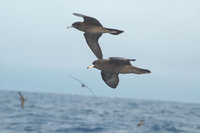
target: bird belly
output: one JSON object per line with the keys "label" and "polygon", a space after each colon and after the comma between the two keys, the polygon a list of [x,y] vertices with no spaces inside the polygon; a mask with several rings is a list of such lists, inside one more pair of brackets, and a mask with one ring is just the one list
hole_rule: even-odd
{"label": "bird belly", "polygon": [[117,71],[122,74],[126,74],[133,73],[133,70],[131,66],[122,66],[118,68]]}
{"label": "bird belly", "polygon": [[91,26],[85,29],[87,30],[85,32],[98,34],[99,33],[105,33],[106,32],[104,28],[99,26]]}

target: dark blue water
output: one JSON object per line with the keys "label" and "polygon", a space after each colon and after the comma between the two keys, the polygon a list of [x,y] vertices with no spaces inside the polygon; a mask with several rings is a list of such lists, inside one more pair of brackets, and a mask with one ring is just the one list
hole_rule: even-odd
{"label": "dark blue water", "polygon": [[[15,91],[0,91],[0,133],[200,133],[200,104],[190,104],[171,102],[152,101],[128,99],[97,97],[90,97],[74,95],[58,94],[32,93],[22,92],[22,93],[27,100],[25,103],[25,108],[21,109],[18,93]],[[145,120],[143,126],[137,128],[137,125],[141,119]]]}

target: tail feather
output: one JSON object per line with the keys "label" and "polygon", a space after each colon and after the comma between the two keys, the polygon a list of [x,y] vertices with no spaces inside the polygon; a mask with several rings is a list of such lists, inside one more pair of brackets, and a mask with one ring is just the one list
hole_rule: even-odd
{"label": "tail feather", "polygon": [[139,70],[141,74],[150,73],[151,73],[151,71],[146,69],[142,69],[140,68]]}
{"label": "tail feather", "polygon": [[131,66],[131,70],[130,68],[131,73],[140,74],[146,74],[151,73],[151,71],[146,69],[139,68],[134,66]]}
{"label": "tail feather", "polygon": [[117,35],[124,32],[125,31],[114,29],[106,28],[107,31],[108,29],[108,33],[115,35]]}

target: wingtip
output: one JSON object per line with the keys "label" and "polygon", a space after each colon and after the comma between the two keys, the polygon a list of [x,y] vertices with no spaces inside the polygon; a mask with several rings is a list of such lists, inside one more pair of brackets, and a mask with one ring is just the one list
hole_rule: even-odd
{"label": "wingtip", "polygon": [[136,61],[136,59],[130,59],[130,61]]}
{"label": "wingtip", "polygon": [[71,13],[76,16],[80,16],[80,14],[78,13]]}
{"label": "wingtip", "polygon": [[68,28],[73,28],[73,26],[68,26],[65,28],[70,29]]}
{"label": "wingtip", "polygon": [[80,17],[84,17],[85,15],[78,13],[71,13],[74,15]]}
{"label": "wingtip", "polygon": [[107,84],[110,88],[115,89],[117,88],[118,84],[116,85],[111,85]]}

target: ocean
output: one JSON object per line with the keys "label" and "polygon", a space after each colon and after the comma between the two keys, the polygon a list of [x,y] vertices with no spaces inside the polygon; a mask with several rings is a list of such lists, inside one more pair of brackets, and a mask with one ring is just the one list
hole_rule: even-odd
{"label": "ocean", "polygon": [[[21,92],[26,100],[25,102],[24,109],[21,108],[19,97],[17,91],[6,91],[0,90],[0,133],[200,133],[200,104],[194,103],[167,102],[135,99],[115,98],[87,96],[63,94],[43,93]],[[144,120],[143,125],[138,127],[139,120]]]}

